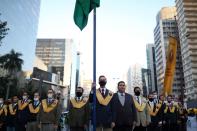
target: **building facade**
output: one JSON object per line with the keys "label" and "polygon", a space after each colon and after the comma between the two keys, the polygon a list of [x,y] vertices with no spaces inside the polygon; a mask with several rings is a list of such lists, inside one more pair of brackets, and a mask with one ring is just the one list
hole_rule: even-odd
{"label": "building facade", "polygon": [[37,40],[36,49],[36,56],[42,60],[47,67],[48,71],[58,74],[58,71],[60,74],[60,80],[63,81],[64,71],[65,53],[65,45],[66,40],[64,39],[39,39]]}
{"label": "building facade", "polygon": [[155,53],[155,49],[154,44],[147,44],[146,48],[147,58],[147,69],[151,70],[150,71],[150,74],[151,80],[149,84],[150,87],[149,88],[151,92],[154,91],[158,91],[157,88],[157,81],[156,68]]}
{"label": "building facade", "polygon": [[78,52],[76,51],[76,47],[74,41],[71,39],[37,39],[36,50],[36,56],[43,61],[46,66],[47,64],[48,71],[52,73],[58,74],[60,78],[60,83],[57,83],[69,87],[69,90],[71,94],[75,94],[75,89],[79,79],[78,79],[80,74],[79,73],[79,66],[80,62],[77,61],[81,60],[79,58]]}
{"label": "building facade", "polygon": [[197,40],[197,1],[195,0],[176,0],[177,13],[177,17],[179,32],[180,41],[182,57],[183,65],[184,76],[185,84],[185,89],[186,100],[189,101],[187,100],[197,99],[197,44],[196,46]]}
{"label": "building facade", "polygon": [[7,26],[9,29],[8,33],[4,39],[2,45],[0,49],[0,53],[3,54],[7,53],[12,49],[13,49],[17,52],[21,52],[23,54],[22,58],[24,61],[23,70],[28,70],[32,69],[33,62],[35,54],[35,49],[37,34],[38,24],[40,9],[40,0],[1,0],[0,3],[0,12],[1,16],[0,17],[2,21],[7,21]]}
{"label": "building facade", "polygon": [[138,86],[139,87],[142,89],[142,79],[141,66],[139,64],[135,64],[135,65],[130,66],[127,73],[127,77],[126,80],[127,78],[127,83],[128,87],[126,89],[129,94],[133,94],[134,92],[134,87]]}
{"label": "building facade", "polygon": [[[165,72],[166,65],[166,61],[167,55],[166,57],[169,41],[168,39],[170,35],[178,38],[178,32],[177,28],[176,19],[175,19],[177,14],[176,9],[176,7],[163,7],[159,12],[156,18],[157,25],[156,26],[154,30],[154,36],[155,54],[156,66],[157,82],[158,92],[161,93],[162,93],[163,89]],[[180,97],[181,93],[181,90],[184,86],[184,79],[182,67],[182,62],[180,50],[180,49],[178,45],[177,53],[176,68],[174,77],[174,81],[172,86],[172,90],[173,94],[177,97]]]}
{"label": "building facade", "polygon": [[146,97],[147,97],[150,92],[152,92],[151,85],[152,84],[151,79],[151,71],[152,70],[143,68],[141,69],[142,77],[142,84],[143,96]]}

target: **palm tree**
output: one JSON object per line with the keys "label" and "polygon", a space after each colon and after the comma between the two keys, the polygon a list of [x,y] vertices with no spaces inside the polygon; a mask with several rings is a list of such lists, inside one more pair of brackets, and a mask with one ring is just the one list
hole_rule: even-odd
{"label": "palm tree", "polygon": [[[22,55],[21,53],[15,52],[13,49],[10,51],[11,52],[0,57],[0,63],[1,67],[2,67],[6,70],[7,70],[10,77],[10,79],[12,79],[16,78],[16,73],[19,71],[21,71],[23,62],[24,61],[20,58]],[[8,85],[6,96],[6,100],[8,98],[10,90],[10,85]]]}

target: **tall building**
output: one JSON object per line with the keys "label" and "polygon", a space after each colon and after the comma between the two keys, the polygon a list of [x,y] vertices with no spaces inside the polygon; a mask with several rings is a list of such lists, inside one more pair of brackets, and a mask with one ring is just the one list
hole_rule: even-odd
{"label": "tall building", "polygon": [[1,16],[0,17],[2,21],[7,21],[7,26],[10,30],[9,29],[8,33],[4,39],[2,45],[0,49],[0,53],[3,54],[7,53],[12,49],[13,49],[17,52],[21,52],[23,54],[22,58],[24,61],[23,69],[26,70],[32,69],[33,62],[35,55],[35,50],[37,34],[39,16],[40,8],[40,0],[1,0],[0,3],[0,12]]}
{"label": "tall building", "polygon": [[128,87],[126,88],[128,93],[131,94],[135,93],[134,92],[134,90],[133,92],[135,86],[137,86],[141,88],[142,90],[142,79],[141,66],[139,64],[135,64],[135,65],[130,66],[127,73],[127,83]]}
{"label": "tall building", "polygon": [[186,99],[187,100],[197,99],[197,44],[197,1],[195,0],[176,0],[177,14],[177,19],[178,23],[179,33],[181,48],[184,75],[185,85],[186,93],[185,91]]}
{"label": "tall building", "polygon": [[151,83],[152,85],[151,80],[151,70],[150,69],[146,69],[142,68],[141,70],[142,76],[142,84],[143,96],[147,97],[150,92],[152,91],[151,88]]}
{"label": "tall building", "polygon": [[79,76],[75,76],[80,74],[78,73],[77,72],[77,67],[79,67],[78,57],[74,41],[71,39],[37,39],[36,50],[36,56],[42,60],[47,67],[49,72],[57,74],[60,76],[60,80],[63,84],[65,86],[69,86],[71,94],[75,93],[76,82],[77,83],[78,83],[77,78],[79,78]]}
{"label": "tall building", "polygon": [[[177,37],[177,26],[175,18],[177,14],[176,11],[176,7],[163,7],[159,12],[156,18],[156,26],[154,30],[154,34],[155,54],[156,64],[157,82],[158,92],[161,93],[163,89],[164,82],[164,78],[166,65],[167,51],[169,42],[168,37],[169,39],[169,35]],[[180,50],[179,46],[178,45],[177,54],[176,67],[172,89],[173,94],[178,97],[181,95],[181,88],[184,87],[184,79],[182,67],[182,62]]]}
{"label": "tall building", "polygon": [[37,40],[36,49],[36,56],[41,59],[48,68],[48,70],[54,73],[58,74],[58,71],[60,74],[60,80],[63,81],[64,71],[65,53],[66,48],[65,46],[66,40],[64,39],[39,39]]}
{"label": "tall building", "polygon": [[157,81],[156,68],[155,53],[155,49],[154,44],[147,44],[146,48],[147,60],[147,69],[150,70],[150,78],[151,76],[150,80],[151,79],[149,84],[147,85],[151,86],[149,88],[151,92],[153,91],[157,91]]}

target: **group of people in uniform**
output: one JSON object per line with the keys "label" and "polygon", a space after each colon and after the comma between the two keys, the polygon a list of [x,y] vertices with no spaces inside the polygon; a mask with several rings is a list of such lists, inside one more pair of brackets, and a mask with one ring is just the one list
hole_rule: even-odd
{"label": "group of people in uniform", "polygon": [[58,124],[61,113],[60,105],[59,101],[55,98],[54,91],[50,88],[47,93],[47,99],[42,99],[41,101],[39,92],[34,92],[33,99],[31,100],[27,92],[25,90],[22,94],[22,95],[21,99],[18,99],[17,95],[12,97],[11,101],[5,103],[2,97],[0,99],[0,131],[56,131],[58,127]]}
{"label": "group of people in uniform", "polygon": [[[141,87],[134,87],[134,95],[131,95],[125,92],[126,86],[124,81],[119,81],[117,87],[118,91],[115,93],[106,88],[107,79],[103,75],[99,77],[99,83],[100,87],[96,91],[96,131],[157,131],[187,131],[187,120],[188,116],[197,114],[196,108],[190,111],[186,110],[182,104],[178,101],[171,95],[164,97],[163,95],[157,96],[157,92],[153,92],[149,94],[147,98],[143,97],[141,91]],[[76,90],[76,96],[70,100],[69,117],[69,123],[71,131],[86,131],[89,124],[89,120],[92,120],[92,113],[91,104],[93,104],[93,89],[90,93],[89,97],[83,97],[83,88],[79,86]],[[92,88],[95,88],[94,83]]]}
{"label": "group of people in uniform", "polygon": [[[118,91],[115,93],[106,88],[107,78],[103,75],[99,77],[99,83],[100,87],[96,91],[96,103],[93,102],[94,93],[92,89],[88,97],[83,95],[84,89],[81,87],[77,87],[76,90],[75,96],[69,100],[68,109],[69,110],[68,117],[68,124],[70,128],[66,130],[75,131],[85,131],[92,130],[91,125],[92,120],[96,119],[96,131],[165,131],[187,131],[187,121],[188,116],[195,116],[197,113],[197,109],[186,110],[182,104],[174,99],[173,96],[170,95],[165,98],[163,95],[157,96],[157,92],[153,92],[149,94],[147,98],[143,97],[141,91],[141,87],[134,87],[134,95],[131,95],[125,92],[126,86],[124,81],[119,81],[117,87]],[[14,95],[9,103],[4,102],[3,98],[0,98],[0,131],[57,131],[60,118],[62,110],[61,106],[61,102],[55,98],[54,92],[51,88],[47,92],[47,98],[41,100],[39,92],[34,92],[33,98],[31,101],[27,92],[23,92],[21,99]],[[92,107],[93,104],[96,104],[96,116],[97,117],[93,118],[93,114]],[[96,88],[94,83],[92,88]]]}

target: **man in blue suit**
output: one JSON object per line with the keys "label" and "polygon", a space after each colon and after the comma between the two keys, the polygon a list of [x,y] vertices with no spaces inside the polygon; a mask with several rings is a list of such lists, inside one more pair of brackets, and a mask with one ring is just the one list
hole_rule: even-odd
{"label": "man in blue suit", "polygon": [[[106,88],[106,85],[107,81],[106,77],[102,75],[102,76],[99,77],[99,83],[100,87],[96,90],[96,131],[112,131],[111,125],[112,119],[112,117],[111,100],[113,96],[113,92],[112,92]],[[90,103],[94,102],[93,101],[93,91],[91,91],[89,101],[90,99]]]}

